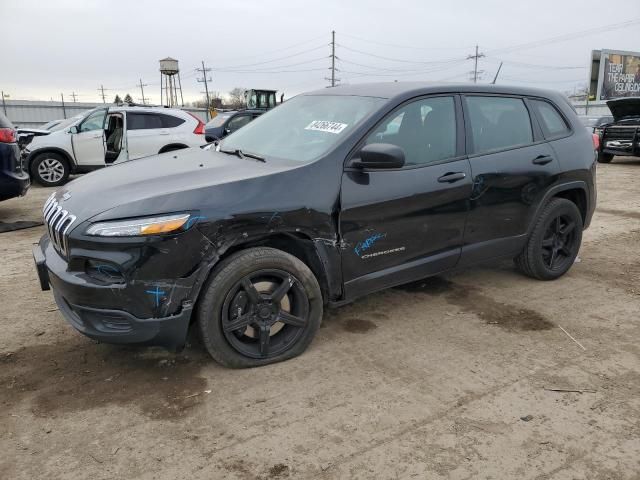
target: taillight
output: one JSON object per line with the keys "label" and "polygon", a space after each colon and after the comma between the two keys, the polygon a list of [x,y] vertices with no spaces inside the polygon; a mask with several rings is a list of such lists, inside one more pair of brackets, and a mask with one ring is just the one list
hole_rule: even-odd
{"label": "taillight", "polygon": [[16,133],[14,129],[12,128],[0,128],[0,143],[15,143],[16,141]]}
{"label": "taillight", "polygon": [[594,150],[599,150],[600,146],[600,137],[598,134],[594,133],[593,132],[592,137],[594,148]]}
{"label": "taillight", "polygon": [[205,124],[197,117],[192,113],[190,112],[186,112],[190,115],[197,120],[198,123],[196,127],[193,132],[195,134],[200,135],[204,135],[205,133]]}

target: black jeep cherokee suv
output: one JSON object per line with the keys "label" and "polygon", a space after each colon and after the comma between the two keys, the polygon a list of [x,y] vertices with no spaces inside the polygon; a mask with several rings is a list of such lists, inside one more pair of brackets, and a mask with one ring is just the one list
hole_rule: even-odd
{"label": "black jeep cherokee suv", "polygon": [[319,327],[325,306],[338,306],[375,291],[493,258],[512,257],[525,274],[544,281],[559,278],[572,266],[596,203],[594,144],[565,98],[555,92],[498,86],[389,83],[338,87],[297,96],[224,139],[215,149],[191,149],[127,163],[87,175],[63,187],[46,201],[43,214],[49,231],[33,249],[42,288],[52,287],[59,309],[78,331],[104,342],[158,344],[177,349],[184,344],[189,324],[196,323],[207,349],[215,360],[232,367],[257,366],[286,359],[304,352]]}

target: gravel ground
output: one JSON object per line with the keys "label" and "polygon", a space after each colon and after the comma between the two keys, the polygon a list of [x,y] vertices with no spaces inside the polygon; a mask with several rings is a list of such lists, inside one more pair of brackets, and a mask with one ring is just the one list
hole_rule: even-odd
{"label": "gravel ground", "polygon": [[[136,479],[399,478],[458,479],[640,479],[640,355],[640,161],[622,160],[598,167],[599,205],[591,228],[586,231],[579,261],[563,279],[541,283],[521,276],[509,261],[430,279],[369,296],[349,306],[326,313],[320,333],[304,355],[282,364],[242,371],[224,369],[209,359],[195,337],[188,348],[176,355],[157,349],[125,348],[93,343],[68,326],[56,309],[50,292],[40,292],[29,248],[43,234],[43,226],[0,234],[0,299],[0,478]],[[36,220],[49,190],[33,187],[26,198],[0,202],[0,221]],[[570,333],[585,349],[570,339],[560,327]]]}

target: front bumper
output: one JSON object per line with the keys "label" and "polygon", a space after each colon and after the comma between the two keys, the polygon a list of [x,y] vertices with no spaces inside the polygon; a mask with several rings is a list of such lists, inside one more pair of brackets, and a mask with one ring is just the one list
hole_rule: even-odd
{"label": "front bumper", "polygon": [[[43,237],[40,243],[33,246],[33,255],[41,288],[45,290],[53,289],[54,298],[59,309],[69,324],[81,333],[93,339],[106,343],[156,345],[172,349],[179,349],[185,344],[194,303],[188,299],[184,299],[174,313],[164,316],[160,315],[143,318],[139,317],[120,307],[131,304],[132,300],[127,298],[126,286],[110,286],[100,285],[93,282],[83,273],[68,271],[67,264],[52,247],[47,237]],[[138,298],[138,304],[144,300]]]}

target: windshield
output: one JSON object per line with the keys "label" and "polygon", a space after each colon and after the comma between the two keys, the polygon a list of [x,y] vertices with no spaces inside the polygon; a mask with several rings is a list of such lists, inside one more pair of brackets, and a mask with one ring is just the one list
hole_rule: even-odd
{"label": "windshield", "polygon": [[210,127],[215,128],[222,126],[227,119],[232,115],[230,114],[218,114],[218,115],[209,121],[206,125],[206,127]]}
{"label": "windshield", "polygon": [[269,158],[272,157],[302,162],[313,160],[324,154],[346,136],[360,121],[385,102],[386,99],[372,97],[346,96],[303,95],[294,98],[282,104],[225,138],[220,146],[221,150],[232,151],[239,150]]}

